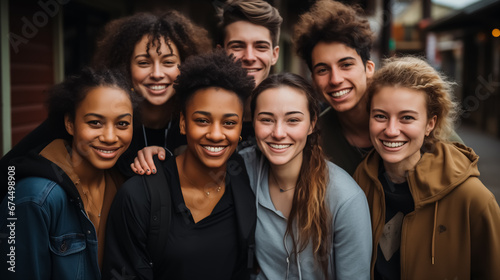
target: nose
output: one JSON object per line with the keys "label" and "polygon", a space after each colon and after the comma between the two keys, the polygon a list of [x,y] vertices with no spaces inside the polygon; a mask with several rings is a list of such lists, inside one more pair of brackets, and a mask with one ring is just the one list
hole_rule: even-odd
{"label": "nose", "polygon": [[334,69],[331,70],[330,79],[330,83],[333,85],[337,85],[341,84],[344,80],[343,76],[339,72],[338,70]]}
{"label": "nose", "polygon": [[399,125],[398,124],[397,120],[393,119],[391,119],[387,124],[387,126],[384,132],[388,137],[395,137],[399,135],[400,133]]}
{"label": "nose", "polygon": [[286,132],[282,124],[278,122],[279,123],[276,123],[273,129],[272,134],[271,136],[276,139],[278,140],[282,139],[286,137]]}
{"label": "nose", "polygon": [[115,127],[112,125],[106,125],[103,129],[102,133],[99,138],[100,141],[104,143],[111,144],[117,142],[117,135],[115,131]]}
{"label": "nose", "polygon": [[209,131],[206,135],[206,138],[213,142],[219,142],[225,139],[225,136],[223,132],[220,124],[219,124],[216,123],[211,126]]}
{"label": "nose", "polygon": [[152,72],[150,73],[150,77],[156,80],[159,80],[164,78],[165,74],[163,71],[162,67],[160,63],[161,62],[155,62],[153,66]]}
{"label": "nose", "polygon": [[242,61],[249,63],[254,63],[252,62],[256,61],[256,57],[254,53],[254,48],[251,46],[247,46],[244,51],[243,58],[242,56]]}

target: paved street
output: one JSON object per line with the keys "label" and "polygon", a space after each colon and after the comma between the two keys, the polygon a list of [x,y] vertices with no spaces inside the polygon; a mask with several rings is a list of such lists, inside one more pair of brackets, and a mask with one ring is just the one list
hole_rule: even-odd
{"label": "paved street", "polygon": [[471,147],[480,157],[478,165],[480,172],[480,178],[484,185],[490,189],[495,196],[498,202],[500,203],[500,139],[487,135],[477,129],[463,125],[457,129],[457,132],[467,146]]}

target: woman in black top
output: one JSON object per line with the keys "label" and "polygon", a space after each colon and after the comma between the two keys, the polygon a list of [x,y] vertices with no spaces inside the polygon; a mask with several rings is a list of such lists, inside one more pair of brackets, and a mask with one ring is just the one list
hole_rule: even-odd
{"label": "woman in black top", "polygon": [[146,191],[143,177],[136,176],[125,183],[113,202],[108,220],[107,235],[103,276],[105,280],[118,276],[134,276],[140,279],[248,279],[251,266],[254,229],[256,216],[254,198],[249,185],[244,165],[237,165],[240,161],[233,154],[240,138],[244,101],[253,88],[254,83],[240,64],[233,61],[233,57],[227,57],[221,49],[213,53],[189,59],[181,66],[181,74],[175,88],[180,99],[181,108],[180,131],[187,137],[187,149],[175,158],[171,158],[163,165],[171,198],[171,215],[164,255],[156,260],[152,258],[153,253],[149,248],[151,198]]}

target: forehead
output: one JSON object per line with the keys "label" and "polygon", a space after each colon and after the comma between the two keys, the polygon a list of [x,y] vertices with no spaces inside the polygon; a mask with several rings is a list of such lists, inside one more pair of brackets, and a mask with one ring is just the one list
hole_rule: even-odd
{"label": "forehead", "polygon": [[348,46],[343,43],[337,42],[331,42],[319,41],[313,48],[311,55],[313,66],[314,64],[327,61],[332,62],[336,62],[347,57],[351,57],[357,60],[362,61],[360,56],[355,49]]}
{"label": "forehead", "polygon": [[257,110],[267,110],[276,111],[283,110],[287,111],[294,110],[301,111],[303,112],[308,111],[308,101],[305,93],[297,88],[293,88],[288,86],[282,86],[277,88],[272,88],[265,90],[257,96],[256,104]]}
{"label": "forehead", "polygon": [[385,107],[392,110],[399,111],[407,110],[422,111],[426,112],[427,102],[426,98],[427,94],[423,91],[402,87],[386,86],[383,87],[375,93],[374,93],[371,104],[371,108],[381,108]]}
{"label": "forehead", "polygon": [[230,24],[225,27],[225,32],[224,45],[232,41],[241,41],[250,44],[260,41],[264,41],[272,44],[271,35],[270,31],[265,27],[261,25],[257,25],[249,22],[241,20],[242,21],[237,21]]}
{"label": "forehead", "polygon": [[209,87],[196,90],[186,102],[186,111],[196,111],[200,110],[205,111],[214,111],[227,113],[230,112],[242,111],[243,105],[238,96],[235,92],[227,90],[223,88],[217,87]]}
{"label": "forehead", "polygon": [[[139,42],[137,42],[134,48],[134,53],[146,52],[147,46],[148,42],[149,44],[149,52],[156,51],[156,50],[158,43],[156,40],[152,41],[150,37],[147,34],[143,36]],[[178,51],[176,46],[172,41],[162,36],[158,39],[160,39],[160,46],[161,44],[160,50],[163,54],[168,53],[178,53]]]}
{"label": "forehead", "polygon": [[90,89],[87,93],[84,99],[77,105],[76,112],[79,113],[86,114],[91,112],[98,113],[102,115],[120,115],[128,113],[132,114],[132,106],[131,101],[127,93],[122,90],[118,88],[110,87],[105,87],[101,86]]}

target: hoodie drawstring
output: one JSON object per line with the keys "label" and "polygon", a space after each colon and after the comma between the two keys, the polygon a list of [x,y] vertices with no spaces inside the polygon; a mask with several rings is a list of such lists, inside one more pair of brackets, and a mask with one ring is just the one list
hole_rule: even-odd
{"label": "hoodie drawstring", "polygon": [[438,201],[435,202],[434,221],[433,232],[432,236],[431,259],[431,264],[434,265],[435,263],[435,238],[436,234],[437,218],[438,205]]}

